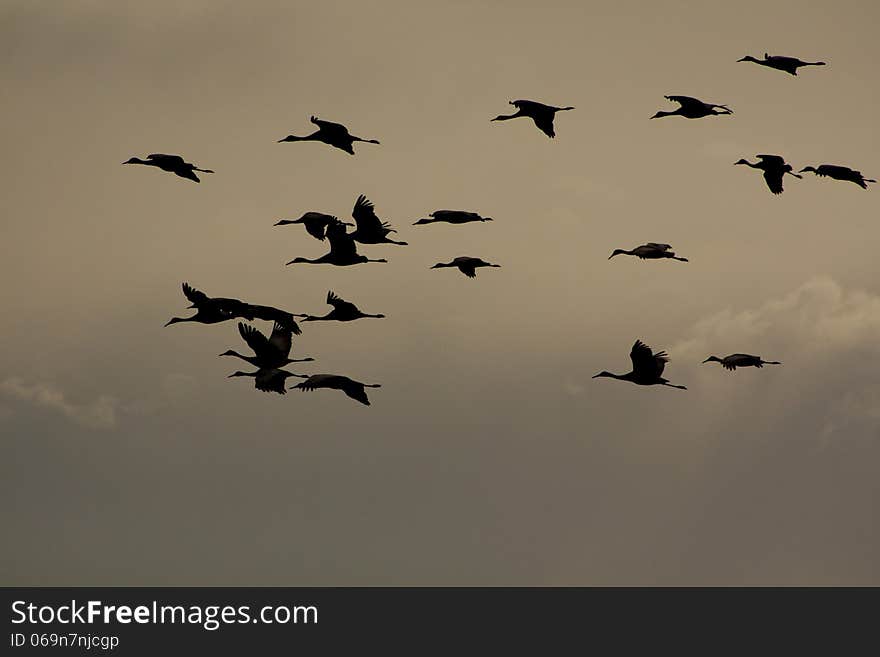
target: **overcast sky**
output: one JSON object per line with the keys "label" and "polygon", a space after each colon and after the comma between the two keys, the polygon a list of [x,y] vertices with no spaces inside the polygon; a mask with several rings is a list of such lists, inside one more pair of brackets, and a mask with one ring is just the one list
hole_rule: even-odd
{"label": "overcast sky", "polygon": [[[879,178],[877,2],[357,2],[42,2],[6,0],[0,6],[4,206],[0,398],[2,513],[1,580],[8,585],[259,585],[880,584],[880,285],[877,274],[880,191],[811,176],[787,180],[783,196],[769,194],[759,172],[731,163],[758,153],[779,153],[796,166],[842,163]],[[162,327],[169,317],[187,315],[182,280],[212,294],[322,315],[328,289],[387,319],[305,325],[293,353],[318,359],[290,371],[339,373],[381,385],[367,408],[333,391],[268,395],[226,375],[247,365],[216,354],[243,347],[234,323]],[[326,250],[299,227],[274,228],[272,223],[313,209],[347,218],[357,195],[365,193],[410,246],[364,246],[362,252],[391,262],[344,268],[282,264]],[[630,371],[629,348],[637,337],[671,355],[665,376],[688,391],[590,379],[599,370]],[[321,144],[277,144],[287,134],[308,134],[312,113],[382,143],[357,145],[355,157]],[[489,123],[518,97],[577,107],[556,117],[557,139],[549,140],[527,120]],[[153,152],[176,153],[215,172],[199,184],[121,161]],[[733,116],[649,121],[671,93],[731,105]],[[735,60],[767,52],[829,62],[794,76]],[[411,226],[427,212],[444,208],[471,210],[496,218],[491,224]],[[607,256],[648,241],[669,242],[689,263]],[[705,357],[753,353],[784,365],[728,373]],[[468,279],[455,270],[428,268],[459,255],[475,255],[503,265]]]}

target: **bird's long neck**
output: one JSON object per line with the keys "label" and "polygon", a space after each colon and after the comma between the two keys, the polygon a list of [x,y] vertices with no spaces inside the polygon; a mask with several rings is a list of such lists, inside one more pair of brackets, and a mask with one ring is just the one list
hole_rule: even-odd
{"label": "bird's long neck", "polygon": [[681,112],[681,108],[673,111],[665,111],[661,110],[657,112],[653,118],[660,118],[670,116],[677,115]]}
{"label": "bird's long neck", "polygon": [[321,264],[325,262],[324,258],[325,256],[321,257],[323,258],[313,259],[301,258],[301,257],[287,263],[285,265],[298,264]]}
{"label": "bird's long neck", "polygon": [[181,318],[179,317],[172,317],[165,325],[166,327],[173,324],[183,322],[187,322],[196,321],[194,316],[192,317]]}
{"label": "bird's long neck", "polygon": [[672,384],[667,381],[663,380],[665,381],[662,381],[662,385],[678,389],[687,390],[686,386]]}
{"label": "bird's long neck", "polygon": [[378,144],[381,143],[377,140],[373,139],[367,139],[355,136],[352,136],[351,139],[354,142],[360,142],[367,143]]}
{"label": "bird's long neck", "polygon": [[225,356],[234,356],[239,358],[247,362],[252,363],[254,359],[250,357],[241,354],[233,350],[229,350],[229,351],[220,355]]}
{"label": "bird's long neck", "polygon": [[491,120],[493,121],[502,121],[520,117],[524,115],[521,109],[515,113],[510,115],[500,115]]}
{"label": "bird's long neck", "polygon": [[760,163],[755,162],[755,163],[750,162],[747,160],[743,159],[737,164],[744,164],[752,168],[760,169],[761,168]]}
{"label": "bird's long neck", "polygon": [[139,158],[132,158],[126,163],[134,164],[138,164],[152,166],[158,166],[158,163],[156,161],[148,160],[143,160]]}

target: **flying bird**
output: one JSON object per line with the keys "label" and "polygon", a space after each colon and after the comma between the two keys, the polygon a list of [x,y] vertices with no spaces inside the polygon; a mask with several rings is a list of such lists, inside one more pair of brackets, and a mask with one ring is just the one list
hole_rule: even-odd
{"label": "flying bird", "polygon": [[231,374],[226,378],[241,377],[254,377],[255,381],[254,388],[264,392],[275,392],[282,395],[286,394],[286,379],[291,376],[301,376],[279,369],[259,369],[258,371],[249,373],[238,371]]}
{"label": "flying bird", "polygon": [[671,250],[671,245],[659,243],[647,243],[630,250],[615,249],[609,257],[609,259],[621,254],[636,256],[641,259],[662,259],[667,258],[685,262],[689,262],[687,258],[679,257]]}
{"label": "flying bird", "polygon": [[307,379],[289,389],[299,389],[305,391],[312,391],[323,388],[330,389],[341,390],[349,397],[356,400],[365,405],[371,405],[365,390],[366,387],[373,388],[381,387],[381,384],[366,384],[351,379],[345,376],[332,374],[315,374],[310,376],[298,375],[293,375]]}
{"label": "flying bird", "polygon": [[754,156],[761,161],[752,163],[745,159],[741,159],[734,163],[734,165],[746,165],[752,168],[763,170],[763,176],[769,189],[772,193],[777,195],[783,193],[783,175],[788,174],[799,179],[803,176],[793,172],[793,168],[790,164],[786,163],[783,157],[776,155],[761,154]]}
{"label": "flying bird", "polygon": [[186,162],[180,155],[174,155],[154,153],[147,156],[148,160],[142,160],[137,157],[133,157],[122,164],[138,164],[157,167],[167,172],[172,172],[179,176],[193,181],[199,184],[200,180],[194,172],[196,171],[204,173],[215,173],[212,170],[199,168],[193,164]]}
{"label": "flying bird", "polygon": [[836,165],[823,164],[817,167],[808,166],[800,170],[800,173],[807,172],[812,172],[818,176],[823,177],[829,177],[837,180],[853,182],[864,189],[868,189],[866,183],[876,183],[877,181],[873,179],[866,179],[861,172],[852,169],[844,166]]}
{"label": "flying bird", "polygon": [[630,382],[640,385],[660,385],[687,390],[685,386],[671,384],[661,376],[669,359],[665,351],[653,353],[651,348],[639,340],[635,341],[630,354],[633,366],[633,370],[627,374],[619,375],[604,370],[591,378],[607,377]]}
{"label": "flying bird", "polygon": [[311,115],[310,120],[314,125],[318,126],[318,130],[309,135],[302,137],[291,135],[278,141],[280,143],[285,142],[308,141],[317,141],[325,143],[342,150],[354,156],[354,151],[352,146],[354,142],[360,142],[376,144],[381,143],[377,140],[373,139],[366,139],[351,135],[345,126],[337,123],[321,120]]}
{"label": "flying bird", "polygon": [[521,117],[527,117],[532,118],[536,126],[550,138],[555,138],[554,122],[555,114],[559,111],[566,111],[576,109],[573,107],[556,107],[529,100],[515,100],[508,103],[517,108],[517,112],[511,115],[500,115],[490,120],[493,121],[503,121]]}
{"label": "flying bird", "polygon": [[274,226],[280,226],[296,224],[301,224],[305,226],[307,232],[312,236],[321,241],[325,240],[326,227],[330,224],[339,220],[334,216],[318,212],[309,211],[302,215],[299,219],[293,220],[287,220],[283,219],[274,224]]}
{"label": "flying bird", "polygon": [[363,195],[359,195],[351,213],[356,225],[356,230],[349,234],[354,241],[366,244],[372,244],[389,243],[399,245],[407,245],[407,242],[395,241],[388,238],[388,234],[397,231],[390,227],[390,223],[381,221],[375,213],[374,205]]}
{"label": "flying bird", "polygon": [[356,305],[343,299],[336,295],[333,291],[329,291],[325,302],[334,308],[327,314],[323,316],[299,315],[304,321],[337,321],[346,322],[355,320],[361,318],[385,318],[385,314],[369,314],[361,312]]}
{"label": "flying bird", "polygon": [[182,322],[194,322],[206,324],[212,324],[217,323],[238,317],[242,317],[251,321],[254,320],[253,307],[248,304],[237,299],[227,298],[210,298],[204,293],[184,282],[182,286],[183,294],[192,304],[187,308],[193,308],[197,310],[195,315],[185,318],[173,317],[164,326]]}
{"label": "flying bird", "polygon": [[330,252],[316,259],[310,259],[299,257],[287,263],[287,265],[300,263],[315,264],[330,264],[338,266],[347,266],[370,262],[388,263],[386,259],[370,259],[366,256],[357,253],[356,244],[351,234],[346,233],[345,223],[338,221],[327,225],[326,236],[330,244]]}
{"label": "flying bird", "polygon": [[438,210],[429,214],[429,218],[421,218],[412,225],[420,225],[443,222],[453,224],[462,224],[474,222],[480,222],[493,221],[492,217],[483,217],[477,213],[473,212],[453,210]]}
{"label": "flying bird", "polygon": [[653,119],[668,116],[682,116],[689,119],[694,119],[714,115],[728,115],[733,113],[731,109],[725,105],[706,103],[695,98],[684,96],[673,95],[664,97],[680,105],[675,111],[658,111],[655,115],[651,117]]}
{"label": "flying bird", "polygon": [[500,265],[490,263],[478,258],[466,256],[460,256],[455,258],[450,263],[438,263],[432,266],[431,269],[439,268],[456,267],[469,278],[475,278],[476,274],[476,269],[480,267],[500,267]]}
{"label": "flying bird", "polygon": [[715,356],[708,357],[703,363],[712,362],[718,362],[726,369],[730,371],[735,371],[737,367],[747,367],[752,366],[758,368],[762,368],[764,364],[781,365],[781,362],[775,361],[763,361],[761,357],[747,354],[733,354],[722,358]]}
{"label": "flying bird", "polygon": [[254,356],[243,355],[234,350],[228,350],[219,356],[235,356],[261,369],[277,369],[294,362],[305,362],[315,360],[310,357],[299,359],[292,359],[288,357],[292,346],[292,331],[278,323],[274,324],[272,333],[269,338],[252,326],[239,322],[238,327],[241,336],[255,354]]}
{"label": "flying bird", "polygon": [[786,72],[796,77],[798,68],[806,66],[823,66],[827,63],[822,61],[816,62],[806,62],[794,57],[771,55],[765,53],[763,61],[755,58],[754,56],[747,55],[736,61],[741,62],[753,62],[760,65]]}

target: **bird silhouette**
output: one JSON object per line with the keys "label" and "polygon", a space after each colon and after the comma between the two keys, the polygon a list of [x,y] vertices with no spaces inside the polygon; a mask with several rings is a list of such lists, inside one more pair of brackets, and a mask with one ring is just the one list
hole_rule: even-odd
{"label": "bird silhouette", "polygon": [[763,61],[755,58],[754,56],[747,55],[736,61],[741,62],[753,62],[760,65],[786,72],[796,77],[798,68],[806,66],[823,66],[827,64],[821,61],[817,62],[806,62],[794,57],[771,55],[765,53]]}
{"label": "bird silhouette", "polygon": [[482,267],[500,267],[500,265],[490,263],[478,258],[466,256],[460,256],[455,258],[450,263],[438,263],[432,266],[431,269],[439,268],[456,267],[469,278],[476,278],[476,269]]}
{"label": "bird silhouette", "polygon": [[775,361],[763,361],[761,357],[747,354],[734,354],[721,358],[714,356],[709,357],[702,363],[713,362],[719,362],[725,370],[734,371],[738,367],[747,367],[752,366],[758,368],[762,368],[764,364],[781,365],[781,362]]}
{"label": "bird silhouette", "polygon": [[633,370],[627,374],[619,375],[604,370],[591,378],[604,377],[627,381],[640,385],[660,385],[687,390],[685,386],[671,384],[661,376],[669,359],[664,350],[653,354],[651,348],[639,340],[635,341],[630,354],[633,366]]}
{"label": "bird silhouette", "polygon": [[477,213],[473,212],[453,210],[438,210],[429,214],[429,218],[422,218],[416,221],[413,225],[420,225],[443,222],[453,224],[462,224],[474,222],[480,222],[493,221],[492,217],[483,217]]}
{"label": "bird silhouette", "polygon": [[330,252],[316,259],[310,259],[299,257],[285,264],[289,265],[298,263],[317,264],[330,264],[338,266],[347,266],[370,262],[388,263],[386,259],[370,259],[366,256],[357,253],[356,244],[351,234],[346,233],[345,223],[338,221],[328,224],[326,232],[327,239],[330,243]]}
{"label": "bird silhouette", "polygon": [[349,234],[354,241],[366,244],[372,244],[389,243],[399,245],[407,245],[407,242],[395,241],[388,238],[388,234],[396,231],[386,222],[382,222],[375,213],[374,206],[364,195],[360,195],[357,199],[352,211],[352,216],[355,220],[356,230]]}
{"label": "bird silhouette", "polygon": [[251,321],[255,318],[253,312],[253,307],[248,304],[237,299],[227,298],[210,298],[204,293],[184,282],[182,286],[183,294],[192,304],[187,308],[195,308],[197,311],[195,315],[186,318],[172,317],[164,326],[182,322],[194,322],[206,324],[213,324],[239,317],[247,319]]}
{"label": "bird silhouette", "polygon": [[339,220],[334,216],[318,212],[307,212],[298,219],[294,220],[287,220],[283,219],[274,224],[274,226],[280,226],[296,224],[301,224],[305,226],[307,232],[318,240],[323,241],[325,240],[326,227],[331,223]]}
{"label": "bird silhouette", "polygon": [[356,400],[365,405],[371,405],[365,390],[366,387],[375,388],[381,387],[381,384],[366,384],[353,380],[346,376],[331,374],[314,374],[309,376],[303,375],[293,375],[307,379],[289,389],[299,389],[305,391],[312,391],[323,388],[330,389],[341,390],[349,397]]}
{"label": "bird silhouette", "polygon": [[255,381],[254,388],[264,392],[275,392],[282,395],[286,394],[286,379],[292,376],[299,376],[285,370],[269,368],[270,369],[260,369],[255,372],[249,372],[237,371],[226,378],[243,377],[254,377]]}
{"label": "bird silhouette", "polygon": [[786,163],[783,157],[776,155],[761,154],[754,156],[761,161],[752,163],[745,159],[741,159],[734,163],[734,165],[746,165],[750,167],[762,170],[764,178],[768,187],[772,193],[777,195],[783,193],[783,175],[788,174],[799,179],[803,176],[793,172],[792,166]]}
{"label": "bird silhouette", "polygon": [[314,125],[318,126],[318,130],[309,135],[301,137],[290,135],[280,140],[279,143],[286,142],[309,141],[317,141],[325,143],[335,147],[348,153],[354,156],[354,151],[352,146],[354,142],[360,142],[376,144],[381,143],[377,140],[373,139],[366,139],[351,135],[345,126],[337,123],[321,120],[311,115],[310,120]]}
{"label": "bird silhouette", "polygon": [[179,176],[193,181],[199,183],[201,179],[193,172],[198,171],[204,173],[215,173],[212,170],[199,168],[193,164],[186,162],[180,155],[174,155],[154,153],[147,156],[148,160],[143,160],[137,157],[133,157],[122,164],[138,164],[157,167],[167,172],[172,172]]}
{"label": "bird silhouette", "polygon": [[685,262],[689,262],[687,258],[679,257],[671,250],[671,245],[659,243],[647,243],[631,250],[615,249],[609,257],[609,259],[621,254],[636,256],[641,259],[672,259]]}
{"label": "bird silhouette", "polygon": [[820,177],[829,177],[837,180],[853,182],[864,189],[867,189],[867,183],[876,183],[877,181],[873,179],[866,179],[861,172],[852,169],[848,167],[837,165],[822,164],[817,167],[808,166],[800,170],[800,173],[808,172],[812,172]]}
{"label": "bird silhouette", "polygon": [[727,115],[733,113],[731,109],[725,105],[706,103],[695,98],[685,96],[671,95],[664,98],[679,104],[679,108],[673,111],[658,111],[655,115],[651,117],[652,119],[675,115],[682,116],[689,119],[694,119],[714,115]]}
{"label": "bird silhouette", "polygon": [[238,327],[240,335],[256,355],[252,356],[243,355],[234,350],[228,350],[219,356],[235,356],[261,369],[277,369],[294,362],[305,362],[315,360],[310,357],[295,359],[288,358],[292,345],[292,332],[289,327],[285,327],[278,323],[274,324],[272,333],[268,338],[257,329],[252,326],[239,322]]}
{"label": "bird silhouette", "polygon": [[385,314],[369,314],[361,312],[356,305],[343,299],[336,295],[333,291],[329,291],[325,302],[334,308],[324,316],[298,315],[304,319],[301,321],[335,321],[346,322],[355,320],[361,318],[385,318]]}
{"label": "bird silhouette", "polygon": [[556,107],[529,100],[515,100],[508,103],[517,108],[517,112],[510,115],[500,115],[490,120],[493,121],[504,121],[521,117],[527,117],[532,118],[536,126],[550,138],[555,138],[554,122],[555,114],[559,111],[566,111],[576,109],[573,107]]}

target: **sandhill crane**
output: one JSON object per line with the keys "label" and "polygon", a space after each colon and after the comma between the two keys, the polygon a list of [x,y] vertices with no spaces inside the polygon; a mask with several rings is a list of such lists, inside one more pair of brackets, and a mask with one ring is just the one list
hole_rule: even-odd
{"label": "sandhill crane", "polygon": [[736,61],[739,62],[753,62],[760,65],[779,70],[784,71],[796,77],[798,67],[811,66],[823,66],[827,64],[823,61],[815,62],[806,62],[796,58],[792,57],[774,55],[773,57],[765,52],[763,61],[755,58],[755,57],[748,55]]}
{"label": "sandhill crane", "polygon": [[837,180],[853,182],[864,189],[868,189],[866,183],[876,183],[877,181],[873,179],[866,179],[861,172],[852,169],[844,166],[836,165],[823,164],[817,167],[808,166],[800,170],[800,173],[807,172],[812,172],[821,177],[829,177]]}
{"label": "sandhill crane", "polygon": [[476,274],[476,269],[480,267],[500,267],[500,265],[487,262],[479,258],[464,256],[455,257],[450,263],[438,263],[432,266],[431,269],[438,268],[456,267],[469,278],[475,278]]}
{"label": "sandhill crane", "polygon": [[695,98],[684,96],[672,95],[664,98],[677,103],[681,106],[673,111],[658,111],[655,115],[651,117],[653,119],[662,117],[679,115],[689,119],[693,119],[716,115],[728,115],[733,113],[731,109],[725,105],[706,103]]}
{"label": "sandhill crane", "polygon": [[452,210],[438,210],[429,214],[429,218],[421,218],[412,225],[420,225],[443,222],[453,224],[462,224],[474,222],[480,222],[493,221],[492,217],[483,217],[477,213],[473,212]]}
{"label": "sandhill crane", "polygon": [[637,339],[632,348],[630,355],[633,365],[633,371],[623,375],[618,375],[604,370],[591,378],[607,377],[631,382],[640,385],[660,385],[687,390],[685,386],[671,384],[662,375],[665,365],[670,360],[664,350],[653,354],[651,348]]}
{"label": "sandhill crane", "polygon": [[310,259],[299,257],[285,264],[289,265],[298,263],[317,264],[330,264],[338,266],[347,266],[369,262],[376,262],[387,263],[387,259],[371,259],[357,253],[356,244],[351,235],[346,232],[345,225],[338,221],[327,225],[326,235],[330,243],[330,252],[316,259]]}
{"label": "sandhill crane", "polygon": [[576,109],[573,107],[556,107],[529,100],[515,100],[508,103],[517,108],[517,112],[511,115],[500,115],[490,120],[493,121],[503,121],[521,117],[527,117],[532,118],[536,126],[550,138],[555,138],[554,122],[555,114],[559,111],[566,111]]}
{"label": "sandhill crane", "polygon": [[390,227],[390,223],[381,221],[375,213],[374,205],[363,195],[359,195],[351,213],[356,225],[356,230],[349,234],[354,241],[366,244],[372,244],[389,243],[399,245],[407,245],[407,242],[395,241],[388,238],[388,234],[397,231]]}
{"label": "sandhill crane", "polygon": [[293,220],[280,220],[273,226],[281,226],[295,224],[300,224],[304,225],[308,233],[320,241],[324,241],[325,237],[326,227],[331,223],[339,220],[334,216],[318,212],[309,211],[302,215],[299,219]]}
{"label": "sandhill crane", "polygon": [[738,367],[745,367],[752,366],[758,368],[762,368],[764,364],[781,365],[781,362],[775,361],[763,361],[761,357],[747,354],[734,354],[721,358],[714,356],[709,357],[702,363],[713,362],[719,362],[725,370],[734,371]]}
{"label": "sandhill crane", "polygon": [[237,371],[226,378],[241,377],[254,377],[255,381],[254,388],[264,392],[275,392],[282,395],[286,394],[286,379],[291,376],[301,376],[279,369],[270,368],[268,369],[260,369],[255,372],[249,372]]}
{"label": "sandhill crane", "polygon": [[299,137],[294,135],[290,135],[283,139],[279,140],[279,143],[285,142],[308,141],[318,141],[331,145],[348,153],[354,155],[352,144],[356,142],[379,144],[380,142],[374,139],[366,139],[351,135],[345,126],[337,123],[321,120],[311,115],[310,120],[314,125],[318,126],[318,130],[311,134],[303,137]]}
{"label": "sandhill crane", "polygon": [[278,323],[274,324],[272,334],[268,338],[257,329],[249,325],[239,322],[238,327],[240,335],[254,352],[255,356],[245,356],[234,350],[228,350],[219,356],[235,356],[261,369],[276,369],[294,362],[306,362],[315,360],[310,357],[298,359],[289,358],[292,342],[292,331]]}
{"label": "sandhill crane", "polygon": [[147,156],[148,160],[142,160],[137,157],[133,157],[122,164],[138,164],[157,167],[165,171],[174,173],[179,176],[193,181],[199,184],[200,180],[193,171],[198,171],[204,173],[215,173],[212,170],[199,168],[193,164],[186,162],[180,155],[174,155],[154,153]]}
{"label": "sandhill crane", "polygon": [[734,163],[734,165],[746,165],[752,168],[763,170],[763,176],[769,189],[772,193],[777,195],[783,193],[783,175],[788,174],[801,180],[802,176],[793,172],[793,167],[785,162],[784,158],[777,155],[760,154],[755,156],[760,162],[752,163],[745,159],[741,159]]}
{"label": "sandhill crane", "polygon": [[326,303],[334,307],[326,316],[298,315],[304,319],[301,321],[337,321],[346,322],[355,320],[361,318],[385,318],[385,314],[369,314],[361,312],[355,304],[344,300],[338,296],[333,291],[329,291],[326,298]]}
{"label": "sandhill crane", "polygon": [[183,293],[192,304],[187,308],[197,308],[197,313],[193,316],[185,318],[173,317],[164,326],[180,322],[194,322],[206,324],[217,323],[238,317],[242,317],[251,321],[254,319],[253,308],[248,304],[237,299],[227,298],[210,298],[204,293],[183,282],[182,287]]}
{"label": "sandhill crane", "polygon": [[609,257],[609,259],[621,254],[636,256],[641,259],[662,259],[667,258],[685,262],[689,262],[687,258],[679,257],[671,250],[671,245],[659,243],[647,243],[631,250],[615,249]]}
{"label": "sandhill crane", "polygon": [[349,397],[356,400],[365,405],[370,405],[370,402],[365,391],[365,387],[374,388],[379,388],[382,384],[367,384],[356,381],[342,375],[328,374],[315,374],[310,376],[300,375],[293,375],[307,379],[289,389],[299,389],[305,391],[313,391],[322,388],[341,390]]}

